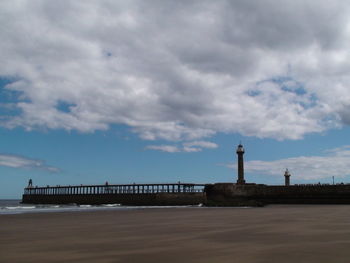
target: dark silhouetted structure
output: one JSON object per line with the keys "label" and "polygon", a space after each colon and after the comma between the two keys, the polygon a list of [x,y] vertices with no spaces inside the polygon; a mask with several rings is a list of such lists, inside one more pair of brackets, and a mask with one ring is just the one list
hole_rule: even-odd
{"label": "dark silhouetted structure", "polygon": [[39,187],[26,187],[22,199],[22,203],[47,204],[67,204],[71,203],[82,204],[111,204],[134,205],[193,205],[205,203],[204,184],[175,183],[171,184],[136,184],[114,185],[106,183],[103,185],[94,185]]}
{"label": "dark silhouetted structure", "polygon": [[290,184],[290,178],[291,174],[289,172],[287,168],[284,174],[285,180],[285,186],[289,186]]}
{"label": "dark silhouetted structure", "polygon": [[244,162],[243,158],[244,152],[245,152],[243,147],[242,144],[239,144],[237,148],[236,152],[238,156],[238,175],[237,184],[243,185],[244,183],[245,185],[244,174]]}
{"label": "dark silhouetted structure", "polygon": [[250,183],[246,183],[244,179],[244,171],[243,160],[244,148],[240,143],[237,149],[238,161],[237,165],[238,169],[237,183],[223,183],[207,184],[205,188],[207,206],[261,206],[269,204],[350,204],[350,184],[338,184],[334,185],[326,184],[312,184],[290,185],[290,174],[287,168],[284,175],[285,179],[285,185],[270,185]]}

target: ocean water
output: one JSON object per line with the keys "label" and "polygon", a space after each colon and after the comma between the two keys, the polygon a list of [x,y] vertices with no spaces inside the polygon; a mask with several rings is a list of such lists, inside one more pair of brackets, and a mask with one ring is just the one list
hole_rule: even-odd
{"label": "ocean water", "polygon": [[73,212],[101,210],[120,210],[143,209],[151,209],[172,208],[195,207],[202,207],[201,204],[194,206],[122,206],[119,204],[113,204],[91,205],[87,205],[67,204],[63,205],[35,204],[20,204],[21,200],[0,200],[0,215],[5,214],[11,214],[34,213],[61,212]]}

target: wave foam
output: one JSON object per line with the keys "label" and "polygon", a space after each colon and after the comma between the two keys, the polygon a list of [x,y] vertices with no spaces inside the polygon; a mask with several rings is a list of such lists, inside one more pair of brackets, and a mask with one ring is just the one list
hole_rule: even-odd
{"label": "wave foam", "polygon": [[101,206],[108,207],[117,207],[122,205],[120,204],[104,204]]}
{"label": "wave foam", "polygon": [[33,206],[16,206],[12,207],[5,207],[5,209],[13,210],[18,209],[34,209],[37,207]]}

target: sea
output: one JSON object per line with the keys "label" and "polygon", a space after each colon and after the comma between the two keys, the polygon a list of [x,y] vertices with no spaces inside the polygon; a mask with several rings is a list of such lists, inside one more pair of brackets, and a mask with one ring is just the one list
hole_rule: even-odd
{"label": "sea", "polygon": [[0,200],[0,215],[5,214],[12,214],[35,213],[63,212],[81,212],[85,211],[106,210],[124,210],[147,209],[175,208],[192,207],[202,207],[202,204],[191,206],[123,206],[119,204],[113,204],[91,205],[86,205],[68,204],[62,205],[40,204],[22,204],[20,200]]}

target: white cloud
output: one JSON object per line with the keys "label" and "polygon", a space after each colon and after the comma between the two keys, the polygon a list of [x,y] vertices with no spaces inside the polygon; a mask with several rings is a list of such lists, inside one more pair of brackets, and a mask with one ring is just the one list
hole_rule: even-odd
{"label": "white cloud", "polygon": [[179,150],[178,147],[169,145],[150,145],[145,147],[147,148],[145,149],[151,150],[155,150],[171,153],[180,152],[180,148]]}
{"label": "white cloud", "polygon": [[[0,118],[0,125],[10,128],[21,126],[30,129],[41,128],[75,130],[86,132],[108,129],[110,124],[126,124],[143,139],[151,140],[162,139],[173,141],[198,140],[220,132],[281,139],[298,139],[309,133],[322,131],[350,123],[350,76],[350,52],[348,46],[350,38],[350,4],[346,1],[285,1],[278,3],[274,1],[157,1],[152,3],[141,1],[25,1],[1,1],[0,32],[0,77],[16,78],[16,82],[6,86],[7,90],[20,92],[21,96],[15,104],[20,113]],[[61,101],[71,106],[62,111],[58,106]]]}
{"label": "white cloud", "polygon": [[202,151],[202,148],[194,147],[192,147],[184,146],[182,149],[183,152],[198,152]]}
{"label": "white cloud", "polygon": [[[245,162],[245,171],[249,173],[260,174],[262,175],[283,176],[285,169],[288,168],[293,178],[302,180],[304,179],[309,180],[313,180],[325,178],[331,178],[332,176],[340,178],[350,175],[350,146],[344,146],[344,147],[327,150],[324,155],[318,156],[303,156],[271,161],[266,161],[254,160]],[[228,167],[236,169],[236,164],[229,164]]]}
{"label": "white cloud", "polygon": [[213,149],[218,147],[219,146],[215,143],[207,141],[195,141],[191,142],[188,142],[183,144],[184,146],[189,147],[195,147],[197,146],[202,148],[206,148]]}
{"label": "white cloud", "polygon": [[59,172],[60,170],[61,169],[55,167],[46,165],[44,161],[40,160],[32,159],[29,158],[16,155],[2,154],[0,154],[0,166],[15,168],[34,169],[43,170],[51,172]]}
{"label": "white cloud", "polygon": [[203,150],[203,148],[206,148],[213,149],[218,147],[218,145],[212,142],[206,141],[194,141],[192,142],[187,142],[182,144],[182,146],[166,145],[150,145],[146,147],[146,149],[155,150],[157,150],[171,153],[178,152],[199,152]]}

